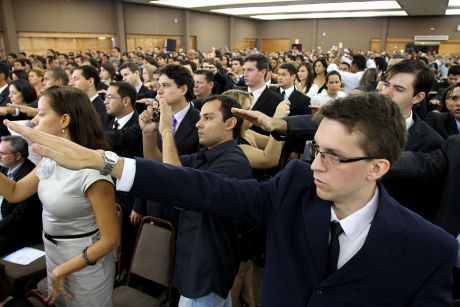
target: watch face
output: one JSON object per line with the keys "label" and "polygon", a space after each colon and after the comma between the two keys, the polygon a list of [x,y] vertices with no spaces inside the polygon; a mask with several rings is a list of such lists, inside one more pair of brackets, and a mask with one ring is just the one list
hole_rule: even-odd
{"label": "watch face", "polygon": [[106,159],[107,159],[114,162],[118,160],[119,159],[118,155],[113,152],[109,151],[106,151],[105,154]]}

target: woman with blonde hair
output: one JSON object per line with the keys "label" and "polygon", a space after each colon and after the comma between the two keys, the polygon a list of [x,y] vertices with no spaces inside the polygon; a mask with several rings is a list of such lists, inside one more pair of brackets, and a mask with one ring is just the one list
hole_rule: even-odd
{"label": "woman with blonde hair", "polygon": [[30,84],[34,87],[38,97],[40,97],[44,89],[42,84],[44,73],[44,71],[42,69],[34,68],[30,70],[28,74],[28,80]]}
{"label": "woman with blonde hair", "polygon": [[149,89],[153,89],[155,85],[155,83],[154,76],[153,76],[157,69],[158,68],[154,66],[149,64],[145,64],[142,71],[142,77],[144,82],[144,86],[148,87]]}

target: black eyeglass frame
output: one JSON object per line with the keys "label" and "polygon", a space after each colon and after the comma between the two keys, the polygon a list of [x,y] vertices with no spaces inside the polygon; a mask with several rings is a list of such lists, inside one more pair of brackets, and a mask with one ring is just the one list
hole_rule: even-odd
{"label": "black eyeglass frame", "polygon": [[350,163],[365,160],[371,160],[376,158],[374,157],[367,157],[369,156],[357,157],[343,158],[334,153],[328,152],[323,152],[319,150],[319,145],[315,143],[317,142],[312,141],[312,143],[310,147],[310,153],[313,159],[314,158],[319,154],[321,154],[321,159],[324,159],[326,154],[327,155],[334,157],[338,163]]}

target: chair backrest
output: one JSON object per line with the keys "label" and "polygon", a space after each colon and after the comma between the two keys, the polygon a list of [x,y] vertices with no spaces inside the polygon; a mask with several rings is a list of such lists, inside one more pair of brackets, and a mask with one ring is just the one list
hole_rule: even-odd
{"label": "chair backrest", "polygon": [[142,277],[167,287],[171,289],[174,264],[175,242],[175,238],[174,229],[171,223],[167,221],[153,217],[148,216],[143,218],[139,229],[138,236],[128,278],[128,286],[130,281],[130,275],[135,274]]}

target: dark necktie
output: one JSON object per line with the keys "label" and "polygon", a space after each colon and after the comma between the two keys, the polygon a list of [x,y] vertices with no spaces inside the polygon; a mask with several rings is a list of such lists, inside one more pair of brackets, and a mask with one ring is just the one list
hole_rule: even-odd
{"label": "dark necktie", "polygon": [[284,99],[286,99],[286,95],[285,91],[282,91],[281,94],[282,95]]}
{"label": "dark necktie", "polygon": [[333,220],[330,224],[330,228],[331,236],[329,244],[328,253],[328,259],[327,274],[328,276],[337,270],[337,264],[339,256],[340,250],[339,236],[344,232],[339,222]]}
{"label": "dark necktie", "polygon": [[177,127],[178,122],[176,118],[173,116],[172,117],[172,128],[173,134],[175,134]]}
{"label": "dark necktie", "polygon": [[113,129],[114,130],[118,130],[119,124],[117,120],[114,120]]}

